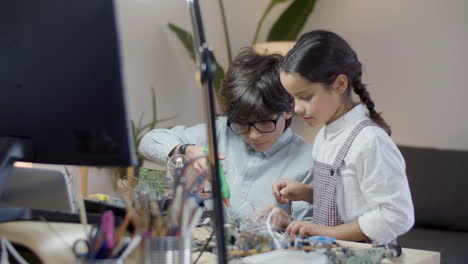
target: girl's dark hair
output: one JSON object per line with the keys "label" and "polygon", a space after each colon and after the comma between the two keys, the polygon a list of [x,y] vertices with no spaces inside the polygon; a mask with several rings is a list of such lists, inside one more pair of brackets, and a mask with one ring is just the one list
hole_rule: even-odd
{"label": "girl's dark hair", "polygon": [[294,46],[286,55],[280,67],[281,71],[292,73],[297,73],[311,82],[318,82],[323,83],[328,87],[333,83],[338,75],[343,74],[349,79],[347,93],[349,97],[352,88],[366,106],[369,112],[369,117],[386,131],[391,136],[391,131],[390,127],[375,109],[375,105],[368,92],[365,84],[361,82],[362,74],[362,66],[357,57],[354,51],[346,41],[335,33],[322,30],[316,30],[302,35]]}
{"label": "girl's dark hair", "polygon": [[[222,87],[220,93],[220,102],[223,114],[231,120],[235,122],[247,122],[250,118],[254,118],[258,120],[270,120],[272,115],[284,112],[293,112],[294,100],[290,94],[285,90],[280,81],[279,74],[279,66],[283,57],[277,54],[260,55],[249,48],[245,48],[237,55],[228,70],[223,80]],[[291,123],[291,117],[286,122],[286,129]]]}

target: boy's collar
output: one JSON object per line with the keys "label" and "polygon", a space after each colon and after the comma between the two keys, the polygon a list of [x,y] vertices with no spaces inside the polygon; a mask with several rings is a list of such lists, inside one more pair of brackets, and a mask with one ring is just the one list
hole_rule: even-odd
{"label": "boy's collar", "polygon": [[[263,152],[257,152],[262,154],[266,157],[269,157],[276,153],[278,151],[285,147],[289,142],[293,136],[293,133],[289,127],[288,127],[279,138],[272,146],[272,147],[267,150]],[[254,151],[255,151],[252,147],[251,149]]]}

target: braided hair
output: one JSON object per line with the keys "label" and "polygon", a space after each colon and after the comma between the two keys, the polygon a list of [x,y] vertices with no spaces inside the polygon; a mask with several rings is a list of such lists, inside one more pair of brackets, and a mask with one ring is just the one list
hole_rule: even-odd
{"label": "braided hair", "polygon": [[366,85],[362,83],[362,65],[359,61],[356,54],[349,44],[344,39],[332,32],[321,30],[316,30],[302,35],[299,39],[294,47],[286,54],[280,67],[280,70],[289,73],[297,73],[309,81],[314,82],[324,83],[326,87],[331,87],[338,75],[343,74],[349,79],[346,95],[350,97],[351,91],[351,87],[359,97],[361,101],[367,108],[371,119],[380,126],[391,136],[391,128],[375,109],[375,104],[367,90]]}

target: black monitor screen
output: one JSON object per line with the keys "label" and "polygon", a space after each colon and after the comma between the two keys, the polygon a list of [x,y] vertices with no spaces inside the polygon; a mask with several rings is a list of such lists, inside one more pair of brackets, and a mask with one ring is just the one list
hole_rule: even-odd
{"label": "black monitor screen", "polygon": [[125,92],[123,82],[118,26],[114,0],[1,0],[0,6],[0,138],[21,138],[31,140],[33,155],[28,161],[45,163],[86,165],[132,165],[136,162],[126,105]]}

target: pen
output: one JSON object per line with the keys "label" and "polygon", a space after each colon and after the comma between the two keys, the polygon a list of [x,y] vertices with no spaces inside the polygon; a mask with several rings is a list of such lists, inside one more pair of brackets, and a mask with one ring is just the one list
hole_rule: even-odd
{"label": "pen", "polygon": [[111,253],[110,258],[114,258],[120,255],[120,253],[124,253],[121,251],[130,243],[132,239],[129,237],[125,237],[120,240],[120,241],[114,248]]}
{"label": "pen", "polygon": [[125,249],[121,256],[118,258],[125,260],[136,247],[140,242],[142,238],[143,237],[139,234],[134,237]]}
{"label": "pen", "polygon": [[132,217],[130,211],[127,211],[122,224],[117,228],[115,235],[115,240],[116,244],[119,244],[126,231]]}
{"label": "pen", "polygon": [[198,223],[202,215],[203,211],[204,210],[200,207],[198,207],[193,216],[190,224],[187,230],[191,234]]}
{"label": "pen", "polygon": [[155,200],[151,200],[150,203],[150,214],[152,218],[151,229],[151,234],[152,238],[159,236],[162,231],[163,225],[163,221],[161,212],[158,204]]}
{"label": "pen", "polygon": [[189,220],[192,215],[193,212],[198,206],[194,198],[189,196],[190,197],[186,200],[183,212],[182,221],[182,233],[184,234],[189,230],[187,229],[189,225]]}
{"label": "pen", "polygon": [[114,227],[115,221],[113,211],[109,210],[104,212],[101,218],[101,229],[103,233],[105,240],[105,245],[108,249],[112,249],[114,246],[114,231],[115,225]]}
{"label": "pen", "polygon": [[182,202],[183,194],[183,187],[180,185],[178,185],[176,189],[176,190],[172,206],[171,211],[172,211],[171,216],[171,220],[173,224],[177,224],[179,219],[178,219],[181,213],[181,209],[183,201]]}

